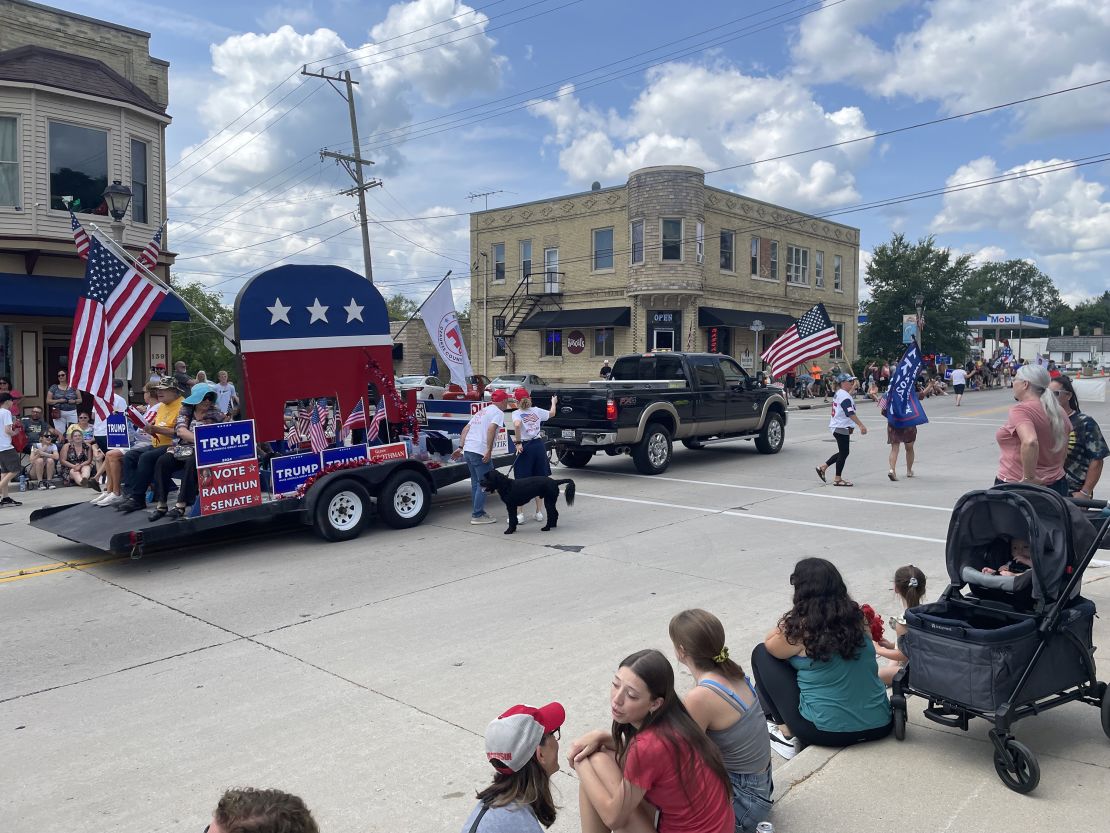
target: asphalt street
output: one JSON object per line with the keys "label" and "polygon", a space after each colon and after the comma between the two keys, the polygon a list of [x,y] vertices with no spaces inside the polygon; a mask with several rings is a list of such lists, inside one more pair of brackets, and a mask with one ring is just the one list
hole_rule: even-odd
{"label": "asphalt street", "polygon": [[[596,458],[586,469],[557,471],[576,480],[579,498],[550,533],[532,521],[505,537],[502,525],[470,526],[468,484],[444,490],[423,526],[402,532],[375,525],[354,542],[328,545],[306,531],[131,559],[110,559],[27,526],[30,509],[86,492],[26,493],[24,508],[0,511],[0,773],[0,828],[9,833],[202,831],[219,794],[229,786],[274,786],[303,795],[326,833],[459,830],[489,772],[481,734],[489,720],[511,704],[561,700],[568,713],[562,741],[606,724],[609,679],[622,657],[646,646],[671,652],[666,623],[681,608],[704,607],[724,620],[732,655],[743,660],[789,605],[788,575],[798,557],[822,556],[839,565],[855,598],[891,615],[899,610],[890,586],[895,567],[913,562],[927,573],[931,597],[945,584],[944,545],[952,505],[963,492],[991,484],[998,455],[994,435],[1012,401],[1008,390],[969,394],[958,410],[951,398],[926,400],[931,423],[921,428],[914,479],[887,480],[885,425],[873,404],[863,404],[860,415],[873,432],[854,438],[846,473],[854,489],[820,483],[813,468],[833,452],[825,408],[791,413],[783,452],[765,457],[743,440],[691,451],[678,447],[672,468],[658,478],[637,475],[628,457]],[[777,831],[906,830],[1103,830],[1110,810],[1110,742],[1100,731],[1098,711],[1077,703],[1028,721],[1028,743],[1041,753],[1042,786],[1027,798],[1006,790],[994,773],[984,727],[965,734],[924,723],[912,700],[910,736],[835,753],[811,748],[776,773],[780,799],[773,818]],[[577,831],[577,786],[572,772],[554,776],[561,813],[552,831]],[[1110,606],[1110,569],[1090,570],[1087,595]],[[1109,429],[1110,404],[1085,409]],[[1095,635],[1110,640],[1110,629],[1098,622]],[[490,511],[505,519],[495,496]]]}

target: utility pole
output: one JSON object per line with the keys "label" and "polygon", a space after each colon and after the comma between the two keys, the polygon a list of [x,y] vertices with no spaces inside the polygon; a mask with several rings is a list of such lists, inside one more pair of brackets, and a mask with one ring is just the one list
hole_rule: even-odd
{"label": "utility pole", "polygon": [[[321,149],[320,158],[332,158],[344,166],[355,182],[355,188],[342,192],[347,195],[356,194],[358,199],[365,275],[372,285],[373,279],[365,192],[370,188],[382,185],[381,179],[366,181],[363,174],[363,166],[375,164],[371,161],[361,158],[359,137],[353,87],[359,83],[352,80],[351,73],[346,71],[340,76],[330,76],[322,72],[309,72],[306,64],[302,69],[302,75],[325,79],[339,95],[345,99],[348,104],[353,146],[352,154],[341,154]],[[346,94],[336,86],[332,81],[342,81],[346,87]]]}

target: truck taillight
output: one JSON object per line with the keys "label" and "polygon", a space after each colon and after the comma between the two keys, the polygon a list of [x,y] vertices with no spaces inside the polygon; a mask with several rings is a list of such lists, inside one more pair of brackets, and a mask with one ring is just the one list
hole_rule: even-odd
{"label": "truck taillight", "polygon": [[617,409],[615,401],[611,398],[606,401],[606,420],[617,420]]}

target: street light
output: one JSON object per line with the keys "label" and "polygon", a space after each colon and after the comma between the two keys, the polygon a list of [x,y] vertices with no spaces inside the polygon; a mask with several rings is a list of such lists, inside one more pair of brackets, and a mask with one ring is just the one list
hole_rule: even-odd
{"label": "street light", "polygon": [[102,196],[107,205],[108,210],[113,219],[111,226],[112,237],[122,245],[123,239],[124,225],[122,221],[127,211],[132,198],[132,192],[130,188],[121,184],[120,180],[116,180],[105,189]]}
{"label": "street light", "polygon": [[924,295],[920,293],[915,296],[916,316],[917,333],[919,344],[922,338],[923,320],[923,312],[925,300]]}

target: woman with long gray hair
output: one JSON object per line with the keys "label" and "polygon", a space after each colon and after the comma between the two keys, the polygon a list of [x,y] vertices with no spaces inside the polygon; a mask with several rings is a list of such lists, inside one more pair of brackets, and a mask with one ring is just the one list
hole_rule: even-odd
{"label": "woman with long gray hair", "polygon": [[1066,455],[1070,424],[1051,389],[1049,372],[1041,366],[1026,364],[1017,371],[1013,386],[1013,396],[1017,403],[1010,410],[1007,421],[995,434],[1000,450],[1000,458],[995,483],[1013,482],[1032,483],[1047,487],[1066,497],[1069,495],[1063,465]]}

